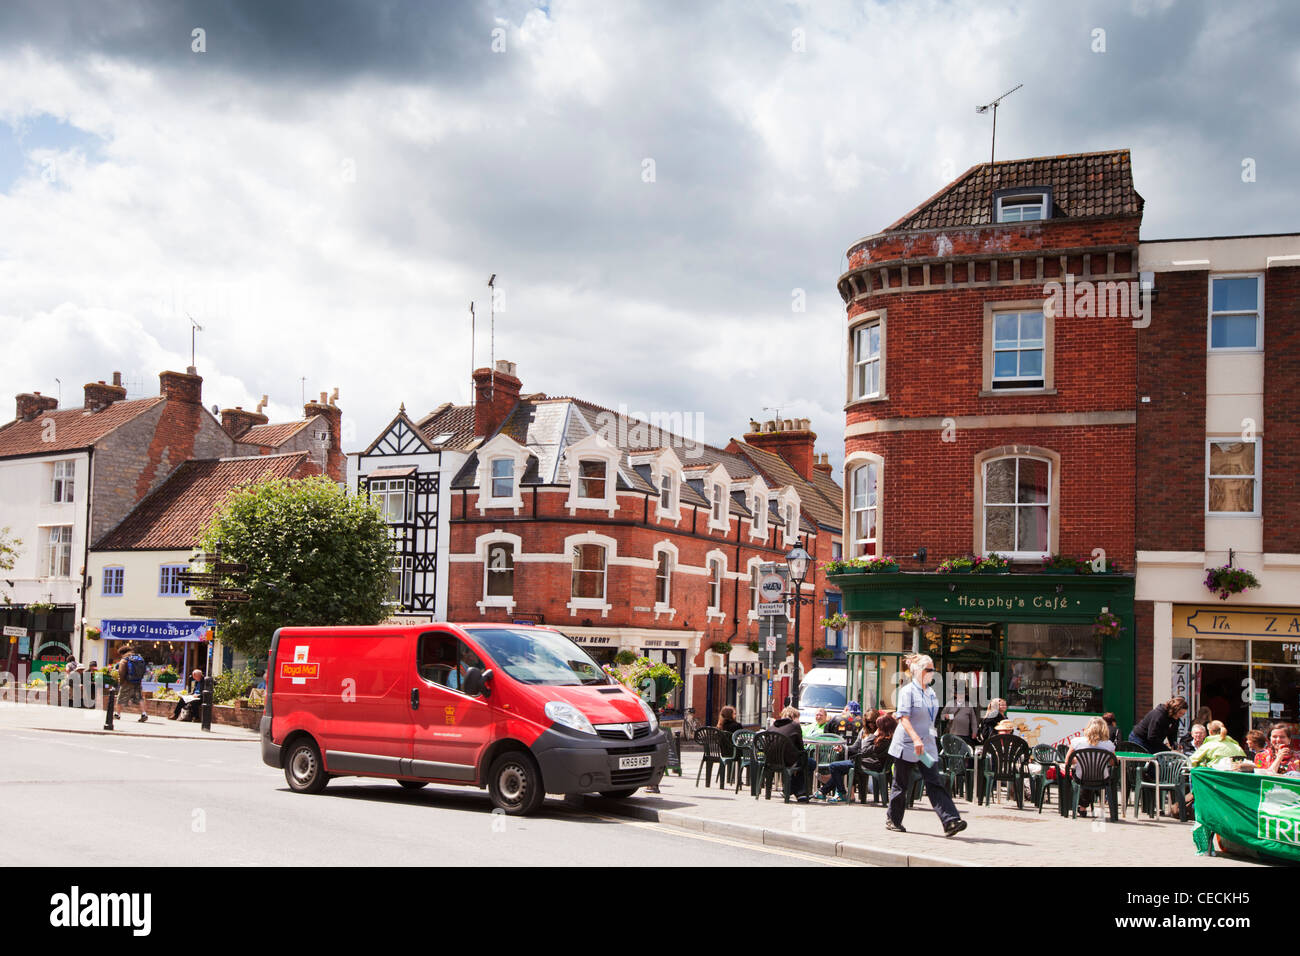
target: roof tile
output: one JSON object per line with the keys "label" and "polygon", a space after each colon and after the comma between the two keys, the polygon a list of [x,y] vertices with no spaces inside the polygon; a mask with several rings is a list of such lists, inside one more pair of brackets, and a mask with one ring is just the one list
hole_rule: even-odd
{"label": "roof tile", "polygon": [[[160,396],[115,402],[100,411],[89,413],[80,408],[47,410],[29,421],[14,420],[0,428],[0,457],[57,452],[89,447],[118,427],[166,400]],[[53,422],[52,428],[47,424],[48,420]]]}

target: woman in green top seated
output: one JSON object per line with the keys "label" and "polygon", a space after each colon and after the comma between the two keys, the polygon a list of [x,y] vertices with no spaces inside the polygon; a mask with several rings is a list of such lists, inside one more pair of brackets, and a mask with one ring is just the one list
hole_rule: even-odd
{"label": "woman in green top seated", "polygon": [[1214,720],[1209,723],[1205,740],[1190,756],[1189,763],[1190,767],[1211,766],[1224,759],[1245,759],[1246,755],[1237,742],[1228,736],[1225,725],[1221,721]]}

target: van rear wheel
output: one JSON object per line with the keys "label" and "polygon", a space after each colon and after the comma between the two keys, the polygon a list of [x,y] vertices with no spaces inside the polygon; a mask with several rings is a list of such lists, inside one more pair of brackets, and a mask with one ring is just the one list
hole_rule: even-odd
{"label": "van rear wheel", "polygon": [[304,737],[291,746],[285,756],[284,768],[287,782],[292,791],[313,794],[320,793],[328,783],[329,775],[325,772],[319,749],[312,739]]}
{"label": "van rear wheel", "polygon": [[427,786],[428,781],[404,779],[400,779],[396,782],[405,789],[416,790]]}
{"label": "van rear wheel", "polygon": [[494,761],[488,774],[488,790],[494,805],[508,815],[527,815],[537,809],[546,797],[540,771],[532,756],[522,751],[511,751],[498,756]]}

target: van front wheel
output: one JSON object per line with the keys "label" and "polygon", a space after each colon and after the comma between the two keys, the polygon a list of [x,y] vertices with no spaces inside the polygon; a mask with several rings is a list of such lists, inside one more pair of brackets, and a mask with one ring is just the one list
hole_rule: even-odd
{"label": "van front wheel", "polygon": [[320,793],[328,783],[329,775],[325,772],[319,749],[311,738],[302,738],[291,747],[286,755],[284,764],[287,783],[294,792],[314,794]]}
{"label": "van front wheel", "polygon": [[603,791],[599,793],[601,797],[609,799],[624,799],[630,797],[636,793],[638,788],[627,789],[611,791]]}
{"label": "van front wheel", "polygon": [[545,794],[539,768],[531,756],[523,751],[511,751],[501,755],[495,759],[489,772],[488,783],[489,794],[494,805],[508,815],[527,815],[537,809],[544,800]]}

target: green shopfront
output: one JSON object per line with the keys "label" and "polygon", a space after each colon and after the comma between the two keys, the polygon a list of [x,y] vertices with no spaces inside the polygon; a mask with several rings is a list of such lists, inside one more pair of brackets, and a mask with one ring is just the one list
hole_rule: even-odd
{"label": "green shopfront", "polygon": [[[990,699],[1006,698],[1009,717],[1029,743],[1055,743],[1075,735],[1092,716],[1113,710],[1122,729],[1133,724],[1135,667],[1133,611],[1134,577],[1120,574],[954,574],[900,572],[896,573],[844,573],[831,576],[829,582],[840,589],[854,635],[849,654],[849,694],[868,708],[893,707],[896,689],[909,678],[901,660],[913,647],[913,630],[899,618],[901,609],[919,606],[938,622],[922,629],[919,648],[934,658],[942,682],[936,688],[945,706],[974,706],[982,714]],[[1104,614],[1116,615],[1124,629],[1115,637],[1097,634],[1098,617]]]}

